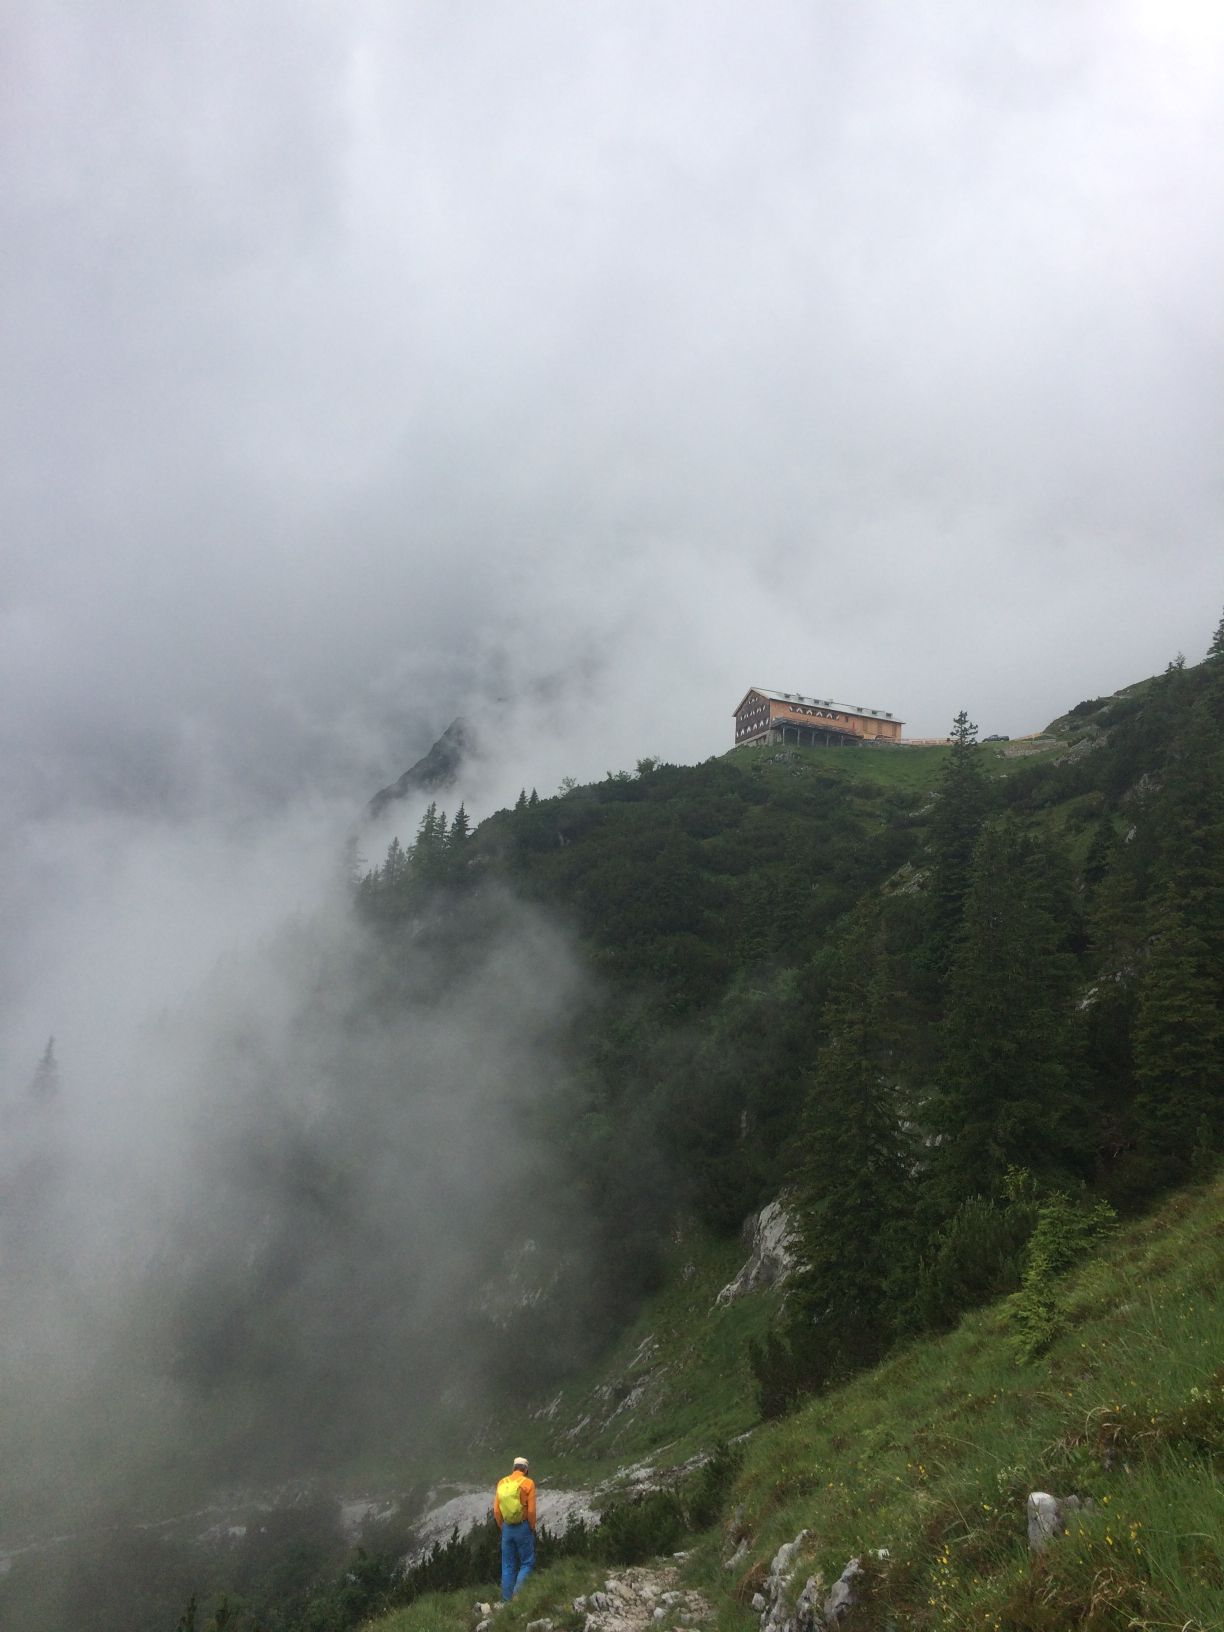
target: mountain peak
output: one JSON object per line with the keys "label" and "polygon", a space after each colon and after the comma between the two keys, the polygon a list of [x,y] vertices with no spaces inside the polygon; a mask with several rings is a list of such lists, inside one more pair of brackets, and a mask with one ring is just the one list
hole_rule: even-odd
{"label": "mountain peak", "polygon": [[435,792],[453,786],[463,763],[476,749],[476,740],[470,724],[459,716],[450,724],[425,755],[406,770],[396,782],[378,791],[369,802],[367,813],[371,818],[377,817],[391,802],[418,794]]}

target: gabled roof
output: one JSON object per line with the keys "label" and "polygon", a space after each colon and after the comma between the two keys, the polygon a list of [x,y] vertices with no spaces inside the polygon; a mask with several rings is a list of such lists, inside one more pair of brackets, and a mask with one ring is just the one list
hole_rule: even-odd
{"label": "gabled roof", "polygon": [[[756,686],[750,688],[733,712],[733,716],[738,714],[748,699],[755,694],[772,701],[833,710],[846,715],[893,720],[896,718],[892,713],[863,707],[859,705],[847,705],[797,694],[778,691]],[[896,720],[899,725],[905,721]]]}

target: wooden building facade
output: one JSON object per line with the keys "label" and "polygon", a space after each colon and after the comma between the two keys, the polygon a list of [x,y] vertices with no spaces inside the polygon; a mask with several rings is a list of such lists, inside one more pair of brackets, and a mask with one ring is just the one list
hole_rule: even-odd
{"label": "wooden building facade", "polygon": [[794,743],[807,746],[856,746],[868,741],[898,742],[904,725],[889,712],[848,705],[762,688],[751,688],[734,711],[736,746],[752,743]]}

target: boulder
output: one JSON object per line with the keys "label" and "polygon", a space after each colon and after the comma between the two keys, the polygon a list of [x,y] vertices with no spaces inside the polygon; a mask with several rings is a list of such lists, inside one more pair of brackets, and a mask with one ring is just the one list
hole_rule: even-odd
{"label": "boulder", "polygon": [[743,1296],[770,1286],[781,1284],[799,1266],[795,1251],[795,1227],[780,1199],[769,1204],[747,1222],[745,1231],[750,1249],[750,1256],[735,1278],[718,1293],[715,1306],[724,1307]]}
{"label": "boulder", "polygon": [[1072,1518],[1081,1512],[1090,1513],[1096,1510],[1092,1498],[1082,1499],[1075,1494],[1060,1498],[1041,1491],[1031,1493],[1027,1499],[1027,1527],[1030,1552],[1042,1552],[1052,1540],[1066,1533]]}

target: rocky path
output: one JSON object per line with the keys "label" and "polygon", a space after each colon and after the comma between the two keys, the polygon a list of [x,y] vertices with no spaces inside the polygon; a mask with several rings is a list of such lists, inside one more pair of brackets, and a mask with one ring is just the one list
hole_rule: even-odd
{"label": "rocky path", "polygon": [[[712,1607],[699,1592],[678,1586],[678,1564],[659,1561],[650,1564],[624,1568],[609,1576],[601,1588],[573,1601],[574,1613],[584,1616],[583,1632],[668,1632],[672,1629],[697,1628],[713,1621]],[[477,1612],[485,1617],[478,1622],[477,1632],[488,1632],[496,1625],[493,1605],[477,1605]],[[553,1632],[554,1622],[546,1617],[527,1624],[526,1632]]]}
{"label": "rocky path", "polygon": [[677,1586],[678,1570],[676,1564],[657,1563],[625,1568],[607,1579],[602,1589],[575,1601],[575,1609],[586,1614],[583,1632],[645,1632],[652,1628],[697,1627],[712,1619],[713,1611],[707,1600],[698,1592]]}

